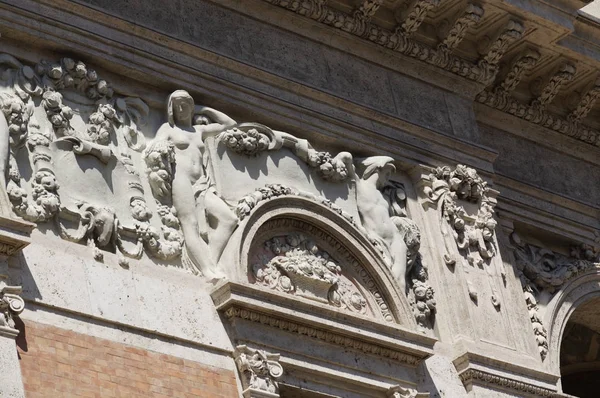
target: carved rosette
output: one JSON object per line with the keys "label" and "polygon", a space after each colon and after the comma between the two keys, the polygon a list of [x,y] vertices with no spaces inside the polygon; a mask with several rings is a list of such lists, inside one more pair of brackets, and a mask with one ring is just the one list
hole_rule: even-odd
{"label": "carved rosette", "polygon": [[283,374],[283,369],[279,362],[279,354],[271,354],[261,350],[252,349],[244,345],[239,345],[234,349],[233,356],[241,378],[243,391],[242,394],[245,398],[258,398],[279,397],[279,387],[277,381]]}
{"label": "carved rosette", "polygon": [[264,250],[257,257],[257,261],[252,267],[256,282],[272,289],[294,294],[307,298],[329,304],[355,313],[366,314],[367,310],[367,301],[354,285],[342,275],[342,269],[328,253],[320,249],[314,241],[299,233],[291,233],[285,236],[270,238],[264,245]]}
{"label": "carved rosette", "polygon": [[588,270],[600,268],[600,248],[587,245],[573,248],[568,256],[526,243],[514,232],[510,237],[513,244],[518,275],[521,281],[531,323],[542,360],[546,358],[548,351],[547,331],[543,324],[539,315],[540,309],[538,305],[540,293],[544,291],[552,295],[558,291],[569,280],[579,274]]}

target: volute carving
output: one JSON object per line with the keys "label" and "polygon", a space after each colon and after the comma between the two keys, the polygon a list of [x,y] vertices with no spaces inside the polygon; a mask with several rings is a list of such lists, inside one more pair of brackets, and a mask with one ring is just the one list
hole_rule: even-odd
{"label": "volute carving", "polygon": [[22,289],[20,286],[7,286],[4,281],[0,280],[0,327],[7,327],[13,329],[15,328],[15,323],[13,317],[23,312],[25,305],[24,301],[20,296]]}
{"label": "volute carving", "polygon": [[235,348],[233,355],[236,365],[241,376],[243,391],[242,395],[246,398],[271,397],[279,397],[279,387],[277,381],[283,374],[283,369],[279,362],[279,354],[271,354],[261,350],[254,350],[244,345],[240,345]]}

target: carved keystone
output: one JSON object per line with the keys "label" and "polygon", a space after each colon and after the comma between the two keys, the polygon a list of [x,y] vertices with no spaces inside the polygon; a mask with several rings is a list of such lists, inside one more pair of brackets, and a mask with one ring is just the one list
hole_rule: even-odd
{"label": "carved keystone", "polygon": [[283,374],[283,367],[278,363],[280,354],[271,354],[261,350],[251,349],[245,345],[241,345],[236,347],[233,354],[236,365],[240,373],[243,389],[242,397],[249,398],[275,398],[280,396],[278,384],[276,380]]}

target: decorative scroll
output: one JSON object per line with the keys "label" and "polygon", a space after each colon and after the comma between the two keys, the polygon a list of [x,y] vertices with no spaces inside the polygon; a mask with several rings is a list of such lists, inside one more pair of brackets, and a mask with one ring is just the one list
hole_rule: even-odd
{"label": "decorative scroll", "polygon": [[283,369],[279,362],[279,354],[270,354],[261,350],[254,350],[244,345],[236,346],[233,354],[236,365],[241,376],[244,397],[252,398],[255,397],[265,397],[264,393],[269,393],[268,397],[279,397],[279,387],[277,381],[283,374]]}
{"label": "decorative scroll", "polygon": [[7,327],[15,330],[14,316],[18,315],[23,312],[25,305],[24,300],[19,295],[22,291],[21,286],[7,286],[4,281],[0,281],[0,327]]}

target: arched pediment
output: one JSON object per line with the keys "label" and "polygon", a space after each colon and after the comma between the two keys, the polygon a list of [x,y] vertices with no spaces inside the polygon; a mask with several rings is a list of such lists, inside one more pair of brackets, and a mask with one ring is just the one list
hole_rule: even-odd
{"label": "arched pediment", "polygon": [[389,269],[381,256],[365,235],[354,225],[352,217],[345,217],[328,206],[298,195],[287,195],[265,201],[257,205],[240,226],[230,241],[221,261],[239,265],[235,273],[229,276],[236,282],[247,283],[294,296],[301,300],[309,300],[318,305],[325,305],[357,315],[369,317],[381,322],[391,322],[415,329],[416,324],[406,297],[400,291]]}

